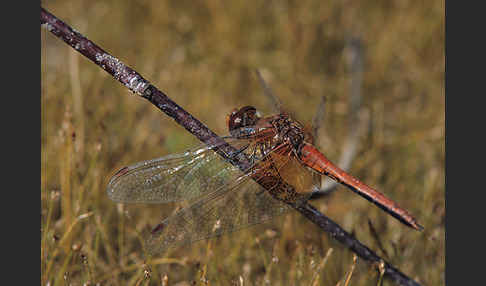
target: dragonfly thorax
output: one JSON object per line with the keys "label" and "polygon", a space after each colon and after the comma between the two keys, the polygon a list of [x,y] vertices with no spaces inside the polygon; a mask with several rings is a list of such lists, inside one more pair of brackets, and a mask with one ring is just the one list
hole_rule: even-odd
{"label": "dragonfly thorax", "polygon": [[304,142],[307,137],[304,129],[300,123],[290,118],[288,114],[284,113],[279,114],[262,118],[255,108],[251,106],[247,106],[233,110],[227,118],[227,122],[230,133],[237,138],[251,138],[256,139],[267,148],[272,149],[284,145],[290,145],[290,149],[298,155],[300,152]]}
{"label": "dragonfly thorax", "polygon": [[276,137],[279,144],[289,144],[292,146],[292,150],[298,154],[299,154],[306,137],[304,129],[301,124],[296,121],[291,119],[287,114],[283,113],[272,117],[271,123],[276,132]]}

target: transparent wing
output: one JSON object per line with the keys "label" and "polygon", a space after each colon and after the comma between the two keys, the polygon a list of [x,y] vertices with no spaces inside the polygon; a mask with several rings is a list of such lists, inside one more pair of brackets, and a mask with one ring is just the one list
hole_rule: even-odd
{"label": "transparent wing", "polygon": [[274,198],[261,186],[253,180],[249,174],[246,174],[241,176],[228,185],[224,186],[188,207],[177,212],[166,219],[154,229],[146,243],[146,249],[152,255],[164,253],[171,246],[181,244],[187,244],[196,241],[220,235],[263,222],[288,211],[291,208],[286,204]]}
{"label": "transparent wing", "polygon": [[291,208],[284,201],[298,203],[305,201],[311,193],[298,193],[294,191],[293,187],[285,183],[280,176],[278,169],[288,165],[288,161],[283,161],[278,165],[271,160],[266,161],[260,161],[252,168],[251,172],[242,173],[225,185],[197,201],[193,204],[177,212],[163,221],[155,227],[145,245],[147,250],[151,255],[164,253],[170,247],[174,245],[185,244],[235,231],[249,226],[267,221],[276,216],[286,213]]}
{"label": "transparent wing", "polygon": [[[193,199],[206,193],[215,190],[228,183],[230,179],[235,177],[235,172],[239,173],[239,169],[224,161],[218,154],[212,150],[215,146],[208,147],[204,145],[180,154],[174,154],[151,160],[141,162],[121,169],[110,179],[107,190],[108,195],[113,201],[121,203],[165,203]],[[228,138],[224,140],[238,149],[243,148],[249,144],[247,140]]]}

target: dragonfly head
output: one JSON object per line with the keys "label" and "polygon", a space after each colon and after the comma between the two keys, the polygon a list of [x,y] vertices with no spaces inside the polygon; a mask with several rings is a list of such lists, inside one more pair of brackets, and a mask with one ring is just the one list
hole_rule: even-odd
{"label": "dragonfly head", "polygon": [[227,123],[230,133],[235,130],[237,130],[241,128],[250,126],[254,126],[261,117],[260,113],[256,109],[255,107],[251,106],[246,106],[239,109],[234,109],[227,117]]}

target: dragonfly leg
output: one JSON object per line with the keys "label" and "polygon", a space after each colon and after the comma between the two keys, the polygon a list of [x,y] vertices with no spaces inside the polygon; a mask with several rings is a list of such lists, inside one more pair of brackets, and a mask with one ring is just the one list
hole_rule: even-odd
{"label": "dragonfly leg", "polygon": [[241,148],[236,152],[232,154],[229,156],[230,160],[233,160],[243,152],[249,147],[249,144],[247,144],[247,145]]}

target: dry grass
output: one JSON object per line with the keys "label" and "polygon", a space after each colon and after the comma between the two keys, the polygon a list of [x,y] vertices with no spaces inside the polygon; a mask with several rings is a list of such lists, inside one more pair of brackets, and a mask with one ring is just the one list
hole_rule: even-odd
{"label": "dry grass", "polygon": [[[338,158],[348,131],[349,73],[343,48],[348,36],[360,36],[365,46],[365,71],[363,81],[363,120],[369,121],[368,130],[360,139],[358,155],[350,172],[395,199],[417,216],[426,231],[419,233],[405,227],[363,199],[342,188],[332,196],[312,203],[356,236],[407,274],[426,285],[445,285],[445,211],[444,188],[445,177],[444,28],[444,1],[374,1],[288,1],[141,1],[49,1],[44,7],[136,70],[219,134],[225,133],[225,115],[235,107],[254,105],[265,113],[271,110],[254,71],[257,67],[286,108],[302,122],[310,122],[322,95],[328,98],[320,149],[332,159]],[[360,260],[353,262],[353,254],[295,212],[276,219],[271,223],[250,228],[219,238],[173,249],[166,257],[146,262],[141,248],[143,232],[173,211],[174,205],[115,205],[105,194],[107,182],[115,170],[125,165],[183,150],[199,142],[146,101],[130,94],[127,89],[52,35],[42,29],[42,66],[41,281],[43,285],[259,285],[377,285],[381,277],[376,270]],[[368,226],[368,218],[372,221],[383,247],[381,252]]]}

